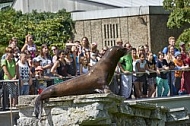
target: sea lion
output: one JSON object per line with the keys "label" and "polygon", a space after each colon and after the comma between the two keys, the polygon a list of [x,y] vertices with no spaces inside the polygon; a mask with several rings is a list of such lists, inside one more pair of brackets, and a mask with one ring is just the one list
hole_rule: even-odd
{"label": "sea lion", "polygon": [[74,78],[55,85],[50,86],[43,90],[41,94],[36,98],[34,109],[34,112],[36,116],[36,118],[41,118],[42,107],[43,101],[49,98],[56,97],[72,95],[86,94],[94,92],[95,88],[96,89],[104,90],[110,82],[113,76],[115,69],[120,58],[121,57],[125,55],[128,51],[126,48],[121,47],[117,46],[114,46],[112,47],[106,51],[105,55],[95,64],[87,74],[84,74]]}

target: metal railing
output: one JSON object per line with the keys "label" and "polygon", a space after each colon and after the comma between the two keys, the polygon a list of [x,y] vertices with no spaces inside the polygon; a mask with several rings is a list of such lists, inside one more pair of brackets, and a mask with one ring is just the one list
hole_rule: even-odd
{"label": "metal railing", "polygon": [[[48,86],[60,83],[67,80],[75,77],[76,76],[68,77],[69,76],[62,78],[61,78],[53,76],[47,77],[48,76],[43,76],[40,78],[32,78],[33,82],[32,87],[33,85],[35,89],[34,94],[39,94],[39,85],[42,84],[44,85],[44,88],[48,87]],[[21,86],[19,82],[21,80],[0,80],[0,85],[2,85],[2,88],[0,92],[2,92],[1,95],[1,99],[4,99],[0,101],[2,105],[0,106],[4,107],[1,109],[5,110],[6,109],[6,105],[7,103],[6,99],[8,99],[8,94],[6,94],[6,84],[9,83],[19,83],[17,84],[18,86],[18,95],[20,95],[20,92]],[[190,71],[190,68],[183,68],[185,69],[175,70],[176,69],[165,70],[159,71],[162,72],[167,72],[170,73],[168,72],[182,71],[180,72]],[[145,71],[147,72],[130,72],[126,74],[126,75],[143,74],[149,75],[151,73],[157,73],[155,72]],[[125,74],[126,73],[119,72],[115,72],[116,75],[125,75]],[[49,85],[47,85],[47,81],[51,81],[51,84]],[[40,83],[40,81],[44,81],[44,83]]]}
{"label": "metal railing", "polygon": [[11,105],[10,101],[11,102],[10,98],[11,99],[10,93],[9,95],[8,90],[7,84],[10,83],[17,83],[17,92],[16,92],[19,96],[20,94],[20,84],[18,79],[16,80],[0,80],[0,84],[2,88],[1,89],[1,97],[0,95],[1,99],[0,97],[1,101],[1,106],[2,110],[4,110],[8,109],[9,105],[9,102]]}

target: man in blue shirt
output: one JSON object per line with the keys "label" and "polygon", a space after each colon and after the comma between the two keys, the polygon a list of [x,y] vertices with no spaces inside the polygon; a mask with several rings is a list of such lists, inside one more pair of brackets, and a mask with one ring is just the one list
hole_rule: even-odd
{"label": "man in blue shirt", "polygon": [[[175,47],[175,37],[172,36],[168,38],[169,45],[170,45],[174,46],[174,53],[178,51],[179,50]],[[168,50],[168,46],[167,46],[165,47],[164,48],[162,52],[164,53],[165,56],[167,54]]]}

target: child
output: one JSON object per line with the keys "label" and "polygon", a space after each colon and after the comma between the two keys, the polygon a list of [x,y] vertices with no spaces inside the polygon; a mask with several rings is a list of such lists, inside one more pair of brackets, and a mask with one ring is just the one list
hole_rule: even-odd
{"label": "child", "polygon": [[155,92],[156,78],[157,75],[156,70],[156,63],[153,57],[153,53],[149,51],[148,53],[147,51],[147,62],[149,69],[150,69],[154,72],[149,74],[151,75],[148,75],[148,79],[147,77],[148,83],[148,89],[149,87],[148,93],[148,97],[152,97],[153,93]]}
{"label": "child", "polygon": [[40,57],[36,57],[33,59],[33,63],[35,70],[35,77],[37,80],[38,84],[36,85],[38,89],[38,94],[40,94],[43,90],[44,89],[47,87],[46,81],[44,81],[43,74],[44,76],[44,71],[41,65],[40,66],[41,61],[42,61]]}
{"label": "child", "polygon": [[168,79],[167,78],[167,70],[169,70],[169,67],[167,62],[164,58],[164,54],[161,52],[159,52],[158,55],[158,59],[156,64],[156,68],[158,73],[158,75],[156,79],[157,89],[157,96],[160,97],[167,96],[169,91]]}
{"label": "child", "polygon": [[[175,71],[175,76],[174,83],[176,84],[174,84],[176,91],[175,93],[174,91],[174,95],[178,95],[178,93],[181,87],[181,81],[182,75],[182,71]],[[174,61],[173,61],[178,70],[180,70],[186,68],[184,65],[183,61],[181,56],[182,56],[180,52],[176,52],[175,54],[175,58]]]}
{"label": "child", "polygon": [[24,53],[21,53],[20,55],[20,59],[17,64],[19,69],[19,77],[21,84],[21,95],[29,95],[29,85],[33,84],[32,83],[32,79],[29,78],[31,78],[30,69],[29,65],[28,65],[26,56],[28,56]]}

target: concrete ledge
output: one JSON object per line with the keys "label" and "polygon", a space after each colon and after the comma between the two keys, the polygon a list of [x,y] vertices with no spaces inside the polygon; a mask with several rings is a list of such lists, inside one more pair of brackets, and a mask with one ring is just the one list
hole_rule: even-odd
{"label": "concrete ledge", "polygon": [[[86,95],[69,96],[54,98],[50,98],[48,102],[44,104],[41,120],[36,119],[33,112],[34,103],[36,96],[23,96],[19,97],[19,113],[18,126],[28,125],[32,126],[41,125],[51,126],[58,125],[73,125],[71,126],[80,125],[105,125],[130,126],[132,125],[151,126],[155,125],[160,126],[169,125],[175,122],[178,124],[182,124],[188,120],[187,109],[183,108],[173,109],[168,108],[170,107],[160,106],[157,104],[149,103],[145,101],[134,100],[126,101],[121,97],[113,94],[90,94]],[[176,117],[172,121],[172,117]]]}
{"label": "concrete ledge", "polygon": [[19,117],[19,110],[13,110],[11,111],[0,111],[0,126],[11,126],[16,125],[17,121],[17,120]]}

